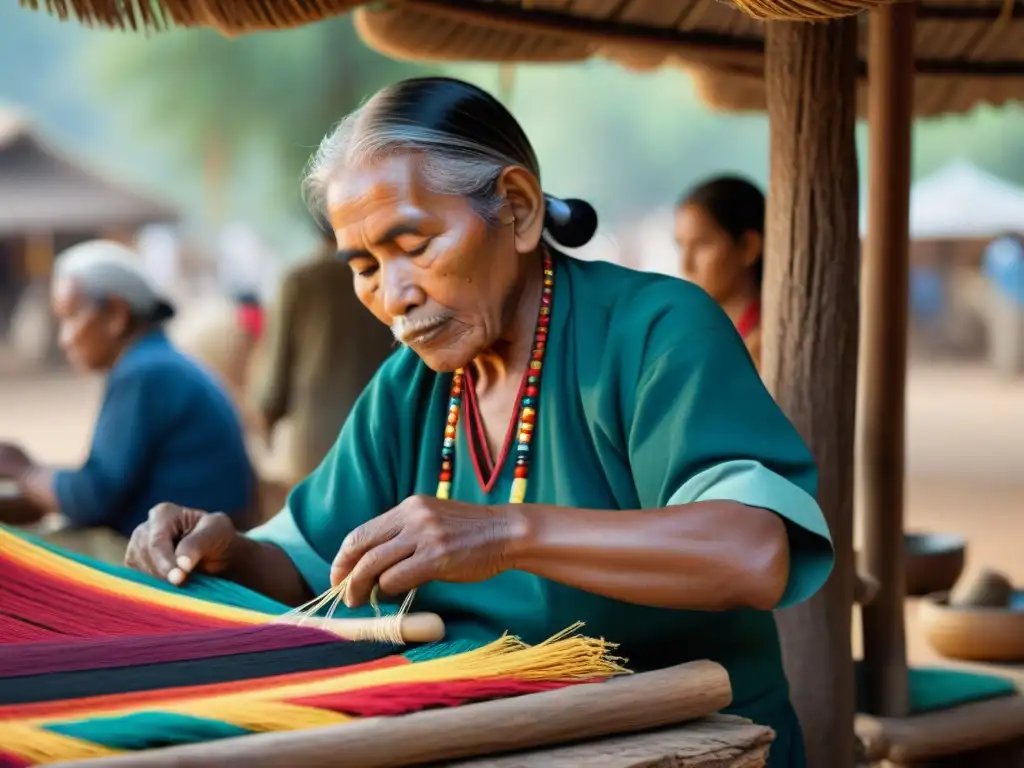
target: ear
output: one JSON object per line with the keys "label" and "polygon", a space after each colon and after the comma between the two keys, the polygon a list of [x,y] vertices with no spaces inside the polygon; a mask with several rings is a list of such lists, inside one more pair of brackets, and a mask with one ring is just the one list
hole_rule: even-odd
{"label": "ear", "polygon": [[132,315],[131,309],[127,303],[121,299],[118,298],[108,299],[106,312],[107,318],[107,324],[109,331],[114,338],[120,338],[124,336],[130,328]]}
{"label": "ear", "polygon": [[762,235],[754,230],[749,230],[744,234],[743,241],[743,261],[744,267],[749,268],[755,263],[762,254],[763,246],[763,239]]}
{"label": "ear", "polygon": [[542,191],[538,181],[534,175],[522,167],[511,166],[503,170],[497,181],[497,193],[505,198],[506,204],[502,212],[502,224],[512,228],[515,247],[520,254],[532,253],[539,246],[544,226],[545,204]]}

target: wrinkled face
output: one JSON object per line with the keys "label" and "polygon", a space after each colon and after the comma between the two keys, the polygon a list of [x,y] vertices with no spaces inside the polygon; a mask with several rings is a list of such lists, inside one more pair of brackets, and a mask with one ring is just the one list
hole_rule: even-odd
{"label": "wrinkled face", "polygon": [[71,281],[64,280],[56,282],[51,297],[51,305],[59,324],[59,344],[69,362],[78,370],[89,371],[108,370],[120,354],[130,317],[126,307],[117,303],[102,306],[82,295]]}
{"label": "wrinkled face", "polygon": [[432,370],[447,371],[463,366],[499,339],[513,311],[522,270],[513,221],[513,203],[501,222],[493,225],[483,220],[465,197],[437,194],[424,187],[420,173],[421,157],[414,154],[392,156],[366,166],[348,170],[328,187],[327,206],[337,241],[339,258],[346,260],[352,269],[356,294],[365,306],[382,322],[390,326],[397,339],[414,350]]}
{"label": "wrinkled face", "polygon": [[728,300],[745,287],[745,282],[753,279],[750,269],[758,257],[760,249],[760,238],[757,233],[749,233],[738,242],[726,231],[700,206],[688,204],[677,209],[675,217],[675,239],[680,253],[682,274],[684,278],[701,286],[717,301],[721,303]]}

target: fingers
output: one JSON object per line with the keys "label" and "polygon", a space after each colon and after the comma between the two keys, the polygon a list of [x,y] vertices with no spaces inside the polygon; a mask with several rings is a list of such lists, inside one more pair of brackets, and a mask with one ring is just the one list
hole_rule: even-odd
{"label": "fingers", "polygon": [[366,553],[378,546],[398,536],[402,529],[399,513],[400,506],[372,520],[349,533],[344,540],[332,564],[331,573],[331,585],[336,586],[350,574]]}
{"label": "fingers", "polygon": [[179,584],[208,556],[222,552],[226,545],[225,537],[233,537],[234,528],[227,516],[221,513],[204,514],[191,530],[178,543],[174,551],[174,565],[167,578],[174,584]]}
{"label": "fingers", "polygon": [[[149,520],[146,526],[148,535],[144,541],[140,542],[144,546],[145,557],[149,562],[153,575],[170,580],[170,574],[176,567],[174,558],[175,542],[182,529],[181,508],[171,504],[159,504],[150,511]],[[170,581],[175,585],[181,582]]]}
{"label": "fingers", "polygon": [[[348,585],[345,594],[345,603],[349,608],[361,605],[367,601],[373,588],[379,581],[382,574],[397,564],[413,555],[416,549],[415,542],[410,538],[399,537],[387,541],[365,553],[359,560],[349,575]],[[332,568],[332,583],[335,572]]]}
{"label": "fingers", "polygon": [[431,563],[429,559],[415,554],[400,561],[380,574],[377,581],[381,591],[389,595],[400,595],[415,589],[436,578],[439,573],[443,572],[443,563]]}

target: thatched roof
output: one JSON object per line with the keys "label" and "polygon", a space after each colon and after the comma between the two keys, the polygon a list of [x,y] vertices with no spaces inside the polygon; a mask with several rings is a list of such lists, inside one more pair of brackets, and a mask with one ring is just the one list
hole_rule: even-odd
{"label": "thatched roof", "polygon": [[[760,18],[822,18],[849,15],[890,0],[734,0],[733,5],[717,0],[395,0],[363,6],[356,13],[357,28],[370,45],[392,56],[420,60],[520,62],[571,62],[602,55],[639,69],[675,63],[694,70],[701,94],[714,106],[727,109],[764,109],[763,68],[764,32]],[[1024,8],[1019,0],[926,0],[918,5],[917,44],[918,69],[917,112],[926,115],[963,111],[980,102],[997,103],[1024,97]],[[101,25],[157,28],[167,22],[188,26],[211,26],[233,35],[259,29],[292,27],[337,15],[362,5],[358,0],[152,0],[22,0],[23,4]],[[866,31],[861,37],[862,58],[866,44]]]}
{"label": "thatched roof", "polygon": [[0,236],[36,232],[71,232],[123,227],[136,228],[151,223],[174,221],[178,216],[172,209],[112,182],[79,166],[49,147],[37,136],[29,122],[16,112],[0,111]]}

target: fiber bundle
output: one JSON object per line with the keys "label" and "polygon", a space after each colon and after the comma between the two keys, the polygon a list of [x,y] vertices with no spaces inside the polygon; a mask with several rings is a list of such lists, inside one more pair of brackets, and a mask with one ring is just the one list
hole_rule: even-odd
{"label": "fiber bundle", "polygon": [[196,575],[181,589],[131,570],[100,564],[0,529],[0,767],[36,765],[264,732],[340,724],[357,718],[393,715],[602,681],[622,671],[606,643],[567,632],[531,648],[510,635],[485,645],[445,641],[413,647],[376,642],[347,641],[322,628],[271,623],[290,609],[228,581]]}

